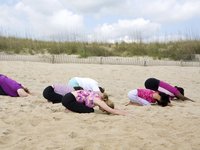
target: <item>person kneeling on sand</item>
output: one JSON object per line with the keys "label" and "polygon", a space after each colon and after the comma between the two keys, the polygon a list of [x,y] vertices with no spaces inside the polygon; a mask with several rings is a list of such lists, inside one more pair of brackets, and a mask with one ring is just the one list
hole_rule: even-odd
{"label": "person kneeling on sand", "polygon": [[147,89],[150,89],[156,91],[162,92],[170,96],[170,99],[174,99],[175,97],[182,100],[189,100],[193,102],[194,102],[194,101],[184,96],[184,89],[182,87],[174,86],[170,85],[170,84],[163,81],[159,80],[155,78],[148,78],[145,82],[144,84]]}
{"label": "person kneeling on sand", "polygon": [[82,89],[84,88],[78,87],[74,87],[74,88],[66,84],[57,84],[57,83],[50,86],[47,86],[43,91],[43,96],[46,100],[47,99],[48,102],[52,102],[53,104],[56,103],[61,103],[62,101],[63,96],[68,93],[73,91]]}
{"label": "person kneeling on sand", "polygon": [[109,114],[123,115],[127,115],[127,112],[117,109],[114,108],[114,103],[108,99],[108,95],[106,93],[100,94],[96,92],[92,91],[82,90],[77,90],[79,91],[74,91],[67,94],[63,97],[62,102],[63,106],[64,106],[69,110],[73,112],[82,113],[90,113],[94,112],[94,108],[95,106],[99,106],[99,109],[104,112],[106,112]]}
{"label": "person kneeling on sand", "polygon": [[0,95],[15,97],[25,97],[29,95],[30,93],[30,91],[22,85],[16,81],[2,74],[0,74]]}
{"label": "person kneeling on sand", "polygon": [[169,95],[166,94],[161,92],[154,91],[149,89],[145,89],[139,88],[140,89],[135,89],[130,91],[129,93],[128,91],[128,97],[130,101],[127,105],[135,105],[142,106],[146,105],[157,104],[163,107],[169,105],[170,103]]}
{"label": "person kneeling on sand", "polygon": [[89,78],[81,77],[74,77],[70,79],[68,83],[69,86],[74,87],[81,87],[85,90],[95,91],[100,93],[104,93],[105,89],[100,86],[99,87],[99,83],[93,79]]}

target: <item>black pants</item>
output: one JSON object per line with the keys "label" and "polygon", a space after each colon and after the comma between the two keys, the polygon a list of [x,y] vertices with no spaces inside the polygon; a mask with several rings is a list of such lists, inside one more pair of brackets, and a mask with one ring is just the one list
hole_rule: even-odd
{"label": "black pants", "polygon": [[158,90],[159,86],[160,80],[159,80],[155,78],[149,78],[145,81],[144,86],[145,84],[145,88],[150,89],[156,91]]}
{"label": "black pants", "polygon": [[49,86],[45,88],[43,92],[43,97],[46,98],[49,102],[56,103],[61,103],[62,101],[63,96],[54,92],[54,88],[51,86]]}
{"label": "black pants", "polygon": [[7,95],[4,91],[0,85],[0,95]]}
{"label": "black pants", "polygon": [[74,112],[81,113],[89,113],[94,112],[94,109],[92,108],[90,108],[81,103],[77,102],[73,94],[71,93],[66,94],[63,98],[62,101],[63,106],[64,106],[68,109]]}

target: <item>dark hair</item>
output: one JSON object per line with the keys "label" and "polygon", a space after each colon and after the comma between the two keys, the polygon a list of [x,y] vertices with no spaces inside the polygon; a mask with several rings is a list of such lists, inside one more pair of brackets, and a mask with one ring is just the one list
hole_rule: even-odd
{"label": "dark hair", "polygon": [[24,87],[21,88],[27,93],[30,94],[30,92],[28,88]]}
{"label": "dark hair", "polygon": [[73,87],[75,91],[79,90],[83,90],[83,88],[79,86],[75,87]]}
{"label": "dark hair", "polygon": [[99,87],[99,91],[100,89],[101,93],[104,93],[105,91],[105,89],[101,87]]}
{"label": "dark hair", "polygon": [[175,87],[184,97],[184,89],[181,87],[175,86]]}
{"label": "dark hair", "polygon": [[157,100],[158,105],[162,105],[160,106],[164,107],[168,105],[168,103],[170,103],[169,95],[166,94],[162,92],[159,92],[159,94],[161,97],[160,101]]}

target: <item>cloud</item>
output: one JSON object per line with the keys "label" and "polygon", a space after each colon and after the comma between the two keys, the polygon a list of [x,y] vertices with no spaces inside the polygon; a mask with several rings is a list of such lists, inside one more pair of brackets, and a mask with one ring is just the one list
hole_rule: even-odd
{"label": "cloud", "polygon": [[[73,0],[75,1],[69,0],[61,0],[64,5],[70,9],[73,9],[71,10],[79,12],[83,14],[88,13],[94,14],[94,13],[96,14],[100,12],[101,12],[101,10],[105,8],[109,8],[111,7],[113,8],[117,6],[121,6],[119,5],[125,1],[121,0],[84,0],[84,2],[81,0]],[[70,6],[72,7],[69,7]]]}
{"label": "cloud", "polygon": [[84,3],[80,0],[73,1],[69,0],[62,0],[62,3],[68,8],[76,12],[83,14],[88,14],[92,16],[94,16],[98,18],[109,16],[119,16],[123,18],[126,17],[126,19],[131,18],[139,18],[137,17],[147,18],[153,21],[165,23],[175,22],[188,20],[194,17],[200,16],[200,1],[198,0],[169,0],[165,1],[161,0],[156,0],[152,1],[146,0],[109,0],[84,0]]}
{"label": "cloud", "polygon": [[[139,8],[141,8],[139,12],[140,14],[145,16],[153,20],[161,22],[175,22],[184,21],[200,15],[199,8],[200,10],[200,1],[196,0],[186,1],[188,0],[171,0],[165,1],[161,0],[157,0],[149,2],[145,0],[142,1],[142,2],[146,1],[145,2],[143,6],[140,5]],[[142,7],[144,8],[146,9],[142,9]]]}
{"label": "cloud", "polygon": [[[12,32],[15,34],[29,33],[33,36],[37,36],[37,37],[41,36],[46,37],[52,35],[54,35],[64,33],[69,33],[69,34],[75,31],[77,31],[77,29],[81,30],[83,27],[83,16],[74,13],[66,9],[61,5],[59,4],[57,0],[49,1],[45,0],[41,1],[37,0],[32,3],[32,1],[24,1],[26,0],[18,2],[14,5],[1,5],[0,8],[2,12],[1,15],[0,21],[1,27],[5,29],[3,30],[8,30],[7,33]],[[43,6],[41,5],[46,5],[47,6]]]}
{"label": "cloud", "polygon": [[118,22],[111,24],[104,24],[99,26],[94,30],[94,34],[90,36],[93,39],[100,40],[111,41],[109,42],[116,41],[127,41],[125,42],[135,41],[142,40],[140,39],[146,38],[159,31],[161,26],[160,24],[151,22],[142,18],[137,18],[139,19],[129,20],[118,20]]}
{"label": "cloud", "polygon": [[61,35],[64,40],[64,36],[70,37],[71,34],[79,40],[90,38],[88,39],[107,40],[111,41],[116,40],[124,40],[129,41],[141,38],[148,38],[156,33],[160,31],[164,32],[175,29],[176,24],[176,29],[180,29],[179,26],[185,27],[186,26],[190,28],[197,26],[199,21],[196,21],[194,26],[191,20],[200,19],[200,0],[169,0],[165,1],[161,0],[156,0],[152,1],[146,0],[86,0],[42,0],[7,0],[9,1],[0,2],[1,17],[0,18],[0,34],[14,35],[39,38],[46,38],[50,37],[57,38]]}

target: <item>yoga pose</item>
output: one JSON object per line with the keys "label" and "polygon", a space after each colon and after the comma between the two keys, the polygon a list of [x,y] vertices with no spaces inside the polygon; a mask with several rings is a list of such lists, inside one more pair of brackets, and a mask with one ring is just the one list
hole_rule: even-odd
{"label": "yoga pose", "polygon": [[68,110],[79,113],[90,113],[94,112],[94,109],[92,109],[96,106],[99,106],[99,109],[108,113],[119,115],[127,115],[127,112],[120,110],[114,108],[114,103],[109,100],[107,95],[104,92],[103,96],[99,96],[102,95],[97,93],[98,92],[83,90],[77,90],[79,91],[74,91],[67,94],[63,97],[62,103]]}
{"label": "yoga pose", "polygon": [[163,106],[163,107],[168,105],[170,102],[169,97],[170,96],[164,93],[155,91],[148,89],[133,89],[135,90],[131,90],[128,94],[128,97],[130,101],[127,105],[131,104],[133,105],[137,105],[141,106],[154,104],[157,103],[159,105]]}
{"label": "yoga pose", "polygon": [[173,86],[163,81],[159,80],[155,78],[150,78],[146,80],[144,84],[147,89],[150,89],[155,91],[159,91],[164,93],[170,96],[171,99],[175,98],[175,97],[182,100],[187,100],[194,101],[184,96],[184,89],[180,87],[176,86]]}
{"label": "yoga pose", "polygon": [[74,88],[66,84],[53,84],[53,85],[46,87],[43,91],[43,97],[47,99],[48,102],[52,102],[53,104],[56,103],[61,103],[62,101],[63,96],[66,94],[75,90],[79,90],[83,88],[79,87],[74,87]]}
{"label": "yoga pose", "polygon": [[2,74],[0,74],[0,95],[2,95],[14,97],[25,97],[29,95],[30,94],[29,90],[22,85],[16,81]]}
{"label": "yoga pose", "polygon": [[89,78],[75,77],[74,77],[70,79],[68,83],[69,86],[74,87],[81,87],[85,90],[87,90],[99,92],[104,93],[105,89],[104,91],[104,88],[100,87],[98,82],[93,79]]}

